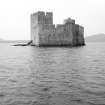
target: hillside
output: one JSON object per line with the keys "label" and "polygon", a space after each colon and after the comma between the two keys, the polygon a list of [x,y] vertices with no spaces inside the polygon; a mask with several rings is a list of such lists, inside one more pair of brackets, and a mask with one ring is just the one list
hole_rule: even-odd
{"label": "hillside", "polygon": [[85,36],[85,41],[88,42],[105,42],[105,34],[97,34],[93,35],[90,36],[86,37]]}
{"label": "hillside", "polygon": [[0,37],[0,42],[4,42],[5,41],[1,38]]}

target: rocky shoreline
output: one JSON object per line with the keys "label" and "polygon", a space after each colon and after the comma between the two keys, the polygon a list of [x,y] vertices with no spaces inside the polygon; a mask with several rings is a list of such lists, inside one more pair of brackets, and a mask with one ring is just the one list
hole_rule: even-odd
{"label": "rocky shoreline", "polygon": [[32,44],[32,41],[27,42],[29,43],[21,44],[16,44],[12,46],[28,46]]}

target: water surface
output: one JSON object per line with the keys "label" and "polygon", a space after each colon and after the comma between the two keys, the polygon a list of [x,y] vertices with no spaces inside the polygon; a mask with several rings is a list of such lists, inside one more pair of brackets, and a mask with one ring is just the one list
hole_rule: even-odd
{"label": "water surface", "polygon": [[87,45],[83,47],[76,47],[72,48],[66,47],[51,47],[53,48],[47,47],[43,48],[43,47],[40,48],[32,46],[23,46],[25,47],[17,46],[10,46],[14,43],[0,43],[0,105],[105,105],[105,43],[87,43]]}

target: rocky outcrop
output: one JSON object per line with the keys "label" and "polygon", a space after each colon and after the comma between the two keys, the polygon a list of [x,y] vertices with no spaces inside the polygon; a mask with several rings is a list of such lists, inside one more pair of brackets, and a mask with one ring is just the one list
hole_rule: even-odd
{"label": "rocky outcrop", "polygon": [[27,43],[25,44],[16,44],[12,46],[28,46],[32,44],[32,40]]}

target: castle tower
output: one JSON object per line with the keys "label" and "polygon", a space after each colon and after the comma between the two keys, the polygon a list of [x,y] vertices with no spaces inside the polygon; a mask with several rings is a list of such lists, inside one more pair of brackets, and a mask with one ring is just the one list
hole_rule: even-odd
{"label": "castle tower", "polygon": [[81,26],[77,24],[75,24],[75,34],[74,39],[75,45],[84,45],[85,44],[84,37],[84,27]]}
{"label": "castle tower", "polygon": [[45,13],[43,12],[38,12],[38,21],[37,19],[38,23],[39,24],[45,24]]}
{"label": "castle tower", "polygon": [[36,45],[39,44],[39,24],[45,24],[45,13],[40,11],[39,12],[32,14],[31,15],[31,39],[34,45],[35,43]]}
{"label": "castle tower", "polygon": [[45,44],[45,41],[43,40],[48,39],[46,38],[44,39],[44,37],[45,37],[49,34],[53,32],[50,31],[54,30],[53,19],[53,13],[51,12],[45,12],[47,13],[43,12],[40,11],[36,13],[31,15],[31,39],[33,43],[33,45],[38,45],[38,46],[42,43],[40,42],[44,43],[42,42],[44,41]]}
{"label": "castle tower", "polygon": [[67,44],[72,45],[74,45],[74,42],[73,44],[74,40],[74,38],[75,34],[74,36],[75,32],[75,20],[74,20],[70,18],[64,20],[65,28],[65,37]]}
{"label": "castle tower", "polygon": [[46,12],[46,15],[45,24],[53,24],[53,13],[51,12]]}

